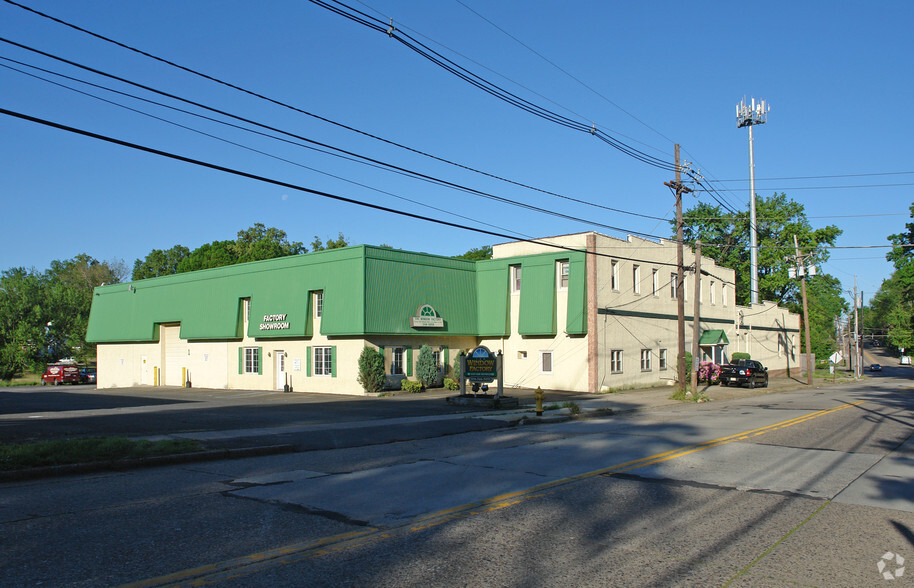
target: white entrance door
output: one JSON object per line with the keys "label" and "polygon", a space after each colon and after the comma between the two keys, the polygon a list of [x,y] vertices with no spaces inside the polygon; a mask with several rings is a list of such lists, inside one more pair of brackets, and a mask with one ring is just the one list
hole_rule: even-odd
{"label": "white entrance door", "polygon": [[148,385],[152,383],[149,376],[149,368],[148,357],[144,354],[141,358],[141,384]]}
{"label": "white entrance door", "polygon": [[276,389],[284,389],[286,382],[286,353],[280,350],[275,352],[276,370],[275,368],[276,378]]}

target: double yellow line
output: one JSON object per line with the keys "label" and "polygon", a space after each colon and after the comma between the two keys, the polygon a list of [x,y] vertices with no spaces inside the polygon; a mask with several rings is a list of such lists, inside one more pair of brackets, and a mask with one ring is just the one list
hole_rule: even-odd
{"label": "double yellow line", "polygon": [[312,542],[290,545],[245,556],[127,584],[123,588],[146,588],[156,586],[201,586],[226,581],[255,573],[260,570],[296,562],[350,549],[375,541],[381,541],[400,534],[420,531],[452,521],[467,518],[537,498],[579,481],[594,477],[622,473],[734,442],[749,439],[773,431],[786,428],[862,404],[864,400],[818,411],[770,425],[699,443],[585,473],[548,482],[522,490],[504,494],[423,515],[398,525],[383,528],[367,527],[361,530],[325,537]]}

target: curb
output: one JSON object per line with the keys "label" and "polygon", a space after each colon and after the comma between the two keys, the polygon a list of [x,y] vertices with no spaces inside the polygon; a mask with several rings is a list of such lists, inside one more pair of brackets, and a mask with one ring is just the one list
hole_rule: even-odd
{"label": "curb", "polygon": [[287,444],[230,449],[229,448],[208,450],[198,452],[100,462],[79,463],[0,472],[0,483],[32,480],[51,477],[66,476],[107,471],[120,471],[145,467],[221,460],[263,456],[294,452],[294,446]]}

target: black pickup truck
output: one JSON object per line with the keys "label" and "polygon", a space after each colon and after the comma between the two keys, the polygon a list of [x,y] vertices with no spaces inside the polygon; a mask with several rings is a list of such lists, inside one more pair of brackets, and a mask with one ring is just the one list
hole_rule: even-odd
{"label": "black pickup truck", "polygon": [[767,368],[757,361],[748,359],[741,359],[729,364],[725,364],[721,365],[720,382],[722,386],[734,385],[741,386],[745,385],[750,388],[754,388],[758,385],[764,387],[768,387],[768,377]]}

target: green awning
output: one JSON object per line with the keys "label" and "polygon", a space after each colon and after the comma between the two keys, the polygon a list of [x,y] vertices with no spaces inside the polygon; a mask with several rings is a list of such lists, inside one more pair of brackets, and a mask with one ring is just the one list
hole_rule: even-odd
{"label": "green awning", "polygon": [[701,336],[699,343],[700,346],[713,346],[715,345],[730,344],[724,330],[717,329],[719,330],[706,330]]}

